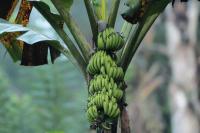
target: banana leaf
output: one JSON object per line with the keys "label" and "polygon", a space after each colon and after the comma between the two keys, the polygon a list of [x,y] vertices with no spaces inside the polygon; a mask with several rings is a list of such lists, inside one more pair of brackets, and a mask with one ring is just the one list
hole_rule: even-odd
{"label": "banana leaf", "polygon": [[[7,50],[14,62],[19,61],[21,61],[21,65],[30,66],[34,66],[43,65],[48,63],[47,59],[48,53],[48,49],[50,49],[50,54],[52,63],[54,63],[54,60],[58,57],[60,56],[60,52],[48,44],[50,42],[38,42],[33,44],[35,45],[31,45],[25,42],[17,40],[17,38],[24,33],[20,32],[11,32],[13,33],[7,32],[9,33],[5,33],[0,36],[0,41],[4,46]],[[26,0],[22,0],[21,3],[19,11],[15,20],[15,23],[18,24],[25,26],[28,24],[30,15],[32,10],[32,4],[30,3]],[[0,3],[1,7],[9,5],[10,6],[6,8],[11,10],[7,12],[3,14],[5,15],[0,16],[1,17],[8,20],[9,19],[7,13],[12,14],[12,12],[10,11],[13,11],[16,5],[16,4],[11,3],[16,1],[10,0],[9,3]]]}
{"label": "banana leaf", "polygon": [[30,45],[28,44],[24,44],[22,57],[21,61],[21,65],[28,66],[36,66],[41,65],[48,64],[47,56],[48,54],[48,45],[42,42],[37,42],[37,44]]}
{"label": "banana leaf", "polygon": [[[21,63],[21,65],[30,66],[36,66],[41,65],[48,64],[48,59],[47,61],[48,53],[48,49],[50,49],[50,54],[52,63],[54,63],[55,59],[60,56],[60,52],[56,49],[49,45],[48,44],[47,42],[43,41],[42,42],[38,42],[32,45],[30,45],[26,43],[24,44],[23,49]],[[21,9],[22,9],[21,13],[19,10],[19,17],[18,21],[23,25],[24,25],[25,27],[29,20],[29,16],[31,12],[32,6],[32,4],[31,3],[27,3],[27,0],[22,0]],[[26,17],[23,17],[24,16]]]}
{"label": "banana leaf", "polygon": [[[18,41],[16,38],[22,34],[19,32],[15,32],[13,33],[5,33],[0,36],[0,41],[4,46],[7,50],[14,62],[21,60],[22,55],[23,43],[22,41]],[[19,1],[20,0],[6,0],[6,2],[2,0],[1,0],[0,5],[0,14],[1,12],[0,18],[4,18],[5,20],[9,20],[13,12],[16,7],[16,6]],[[27,24],[29,19],[30,13],[32,9],[28,2],[24,0],[22,0],[20,8],[17,16],[15,21],[16,21],[17,24],[25,23]],[[29,5],[29,8],[25,8],[28,7]]]}

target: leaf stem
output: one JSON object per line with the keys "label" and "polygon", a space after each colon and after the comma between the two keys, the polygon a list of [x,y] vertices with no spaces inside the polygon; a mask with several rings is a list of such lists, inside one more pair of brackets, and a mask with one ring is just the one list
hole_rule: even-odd
{"label": "leaf stem", "polygon": [[120,66],[124,69],[125,73],[130,63],[138,48],[141,42],[148,31],[156,19],[165,8],[168,4],[170,1],[171,0],[166,0],[164,1],[157,1],[150,5],[146,11],[144,16],[135,27],[134,31],[130,36],[130,37],[125,46],[123,50],[122,56],[118,63],[120,64]]}
{"label": "leaf stem", "polygon": [[[121,32],[122,35],[126,43],[127,41],[130,37],[130,35],[132,32],[132,30],[134,26],[131,24],[125,21],[122,27]],[[125,45],[117,54],[118,59],[120,59],[122,56],[123,51],[125,47]]]}
{"label": "leaf stem", "polygon": [[92,53],[92,48],[90,44],[89,44],[84,36],[80,30],[74,19],[72,17],[70,13],[69,14],[69,9],[66,7],[62,5],[65,5],[63,1],[61,0],[51,0],[54,5],[60,14],[60,15],[63,19],[73,36],[77,43],[79,48],[80,48],[80,52],[81,51],[84,58],[87,64],[89,61],[91,51]]}
{"label": "leaf stem", "polygon": [[101,19],[105,21],[106,19],[106,15],[107,17],[106,12],[106,8],[107,10],[106,6],[107,8],[106,0],[101,0],[101,16],[102,18]]}
{"label": "leaf stem", "polygon": [[85,5],[89,19],[91,27],[91,28],[93,35],[93,40],[96,44],[97,41],[98,31],[98,25],[96,16],[93,10],[92,6],[90,2],[90,0],[84,0]]}
{"label": "leaf stem", "polygon": [[[126,71],[136,51],[140,44],[140,43],[143,39],[149,29],[157,17],[158,16],[153,17],[146,25],[147,26],[143,25],[146,23],[138,23],[140,24],[136,25],[136,28],[134,32],[131,36],[129,40],[128,40],[123,52],[122,55],[120,64],[122,68],[123,68],[125,72]],[[142,31],[144,32],[141,32]]]}
{"label": "leaf stem", "polygon": [[[85,77],[86,77],[86,69],[87,65],[84,59],[77,48],[76,47],[72,40],[70,39],[63,29],[63,27],[59,26],[58,22],[54,21],[56,20],[56,15],[52,15],[52,13],[51,13],[49,8],[47,7],[45,8],[46,5],[44,3],[40,2],[41,3],[37,2],[32,2],[34,6],[44,17],[50,24],[54,29],[57,33],[62,39],[65,43],[65,44],[69,49],[74,58],[76,59],[77,63],[79,66]],[[62,52],[66,51],[64,49],[62,50],[60,48],[57,50],[61,50],[61,52],[64,51]],[[64,55],[66,54],[65,52]],[[59,17],[58,15],[57,17]]]}
{"label": "leaf stem", "polygon": [[110,14],[108,20],[108,26],[113,27],[114,28],[116,20],[119,7],[120,3],[120,0],[113,0],[113,2]]}

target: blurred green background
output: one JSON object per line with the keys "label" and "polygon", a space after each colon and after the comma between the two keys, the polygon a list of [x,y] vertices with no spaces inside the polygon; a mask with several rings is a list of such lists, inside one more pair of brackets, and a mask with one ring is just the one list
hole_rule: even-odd
{"label": "blurred green background", "polygon": [[[0,133],[84,133],[90,133],[89,124],[85,115],[87,94],[86,84],[82,75],[76,67],[64,57],[60,57],[55,64],[36,67],[27,67],[19,66],[19,63],[13,63],[3,46],[0,46]],[[169,94],[171,81],[174,79],[173,66],[171,61],[172,57],[165,53],[169,51],[167,42],[167,25],[168,9],[158,20],[150,31],[133,60],[126,76],[126,81],[128,85],[127,92],[127,100],[130,118],[131,120],[131,127],[135,133],[181,133],[174,129],[173,112],[175,109],[169,105],[174,105],[171,100],[173,97]],[[72,9],[72,14],[84,33],[88,40],[91,35],[83,1],[79,0],[75,0]],[[57,36],[51,28],[34,8],[29,26],[49,36]],[[116,28],[119,32],[122,25],[122,20],[120,15],[117,20]],[[198,46],[197,44],[193,50],[195,55],[195,59],[199,58]],[[198,40],[200,37],[200,26],[197,27],[195,35],[196,35]],[[119,11],[119,15],[122,13],[124,5],[123,0]],[[196,81],[197,86],[195,90],[195,94],[199,94],[199,85]],[[187,108],[193,110],[195,105],[189,104]],[[199,65],[197,59],[195,69],[198,72]],[[188,98],[188,90],[184,91]],[[198,25],[200,25],[200,20],[198,17]],[[192,132],[183,132],[186,133],[194,133]],[[195,42],[198,44],[199,40]],[[198,80],[198,73],[196,79]],[[198,115],[195,116],[199,119]]]}

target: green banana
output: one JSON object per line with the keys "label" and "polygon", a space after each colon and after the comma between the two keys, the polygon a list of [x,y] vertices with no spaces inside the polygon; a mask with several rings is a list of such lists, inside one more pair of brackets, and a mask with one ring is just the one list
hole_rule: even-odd
{"label": "green banana", "polygon": [[109,110],[106,112],[105,112],[110,118],[112,110],[113,106],[113,103],[111,102],[109,102],[108,109]]}
{"label": "green banana", "polygon": [[120,100],[123,96],[123,91],[119,89],[114,89],[113,91],[113,95],[116,99]]}
{"label": "green banana", "polygon": [[97,46],[99,50],[103,50],[104,48],[104,43],[102,38],[102,34],[101,32],[98,36],[98,46]]}
{"label": "green banana", "polygon": [[89,107],[89,109],[87,111],[88,118],[92,119],[94,122],[95,117],[92,111],[92,107]]}
{"label": "green banana", "polygon": [[115,104],[113,104],[112,109],[112,111],[110,115],[112,118],[114,117],[116,112],[118,108],[118,106],[115,102]]}
{"label": "green banana", "polygon": [[92,117],[90,112],[89,111],[88,109],[87,112],[87,117],[90,123],[91,121],[91,123],[95,121],[94,120]]}
{"label": "green banana", "polygon": [[105,113],[108,112],[109,106],[109,102],[108,101],[104,101],[103,106],[104,111]]}
{"label": "green banana", "polygon": [[119,116],[120,112],[120,111],[119,107],[115,113],[114,113],[112,117],[114,117],[114,118],[118,116]]}
{"label": "green banana", "polygon": [[97,118],[98,116],[97,107],[95,106],[92,107],[92,112],[94,116],[94,118]]}
{"label": "green banana", "polygon": [[[121,35],[118,34],[120,33],[116,33],[113,28],[108,28],[104,30],[105,31],[99,33],[98,38],[97,49],[101,50],[112,51],[112,52],[120,50],[123,46],[124,43],[123,38]],[[105,47],[102,47],[103,46]]]}

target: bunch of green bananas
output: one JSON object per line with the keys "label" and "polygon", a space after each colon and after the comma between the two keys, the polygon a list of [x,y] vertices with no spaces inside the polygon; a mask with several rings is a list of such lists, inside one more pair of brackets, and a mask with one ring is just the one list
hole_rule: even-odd
{"label": "bunch of green bananas", "polygon": [[97,75],[99,76],[95,76],[94,79],[93,78],[90,82],[89,89],[89,93],[92,95],[96,94],[94,93],[99,93],[106,94],[111,97],[112,96],[113,96],[118,100],[120,100],[122,98],[123,94],[123,92],[114,81],[111,77],[110,79],[108,75]]}
{"label": "bunch of green bananas", "polygon": [[101,51],[99,51],[93,55],[90,60],[87,68],[87,72],[92,75],[100,74],[104,74],[110,76],[108,77],[112,77],[114,80],[118,80],[119,81],[123,79],[124,77],[124,73],[121,67],[118,67],[116,63],[111,57],[111,56],[106,53],[107,52]]}
{"label": "bunch of green bananas", "polygon": [[98,111],[99,110],[103,110],[104,112],[103,116],[109,117],[109,119],[114,119],[119,115],[120,111],[120,110],[117,103],[115,98],[113,96],[110,100],[109,97],[106,95],[99,94],[94,97],[96,98],[94,98],[90,101],[88,103],[87,115],[89,122],[93,123],[94,122],[98,120],[98,117],[101,117]]}
{"label": "bunch of green bananas", "polygon": [[115,32],[113,28],[108,28],[106,29],[102,32],[99,33],[98,38],[98,42],[97,44],[98,50],[112,51],[112,52],[120,50],[123,46],[124,42],[123,38],[120,34]]}
{"label": "bunch of green bananas", "polygon": [[114,80],[121,81],[124,77],[124,73],[122,68],[121,67],[113,66],[112,66],[108,63],[105,65],[106,66],[101,68],[101,72],[104,74],[107,74],[110,78],[111,76]]}
{"label": "bunch of green bananas", "polygon": [[118,106],[118,105],[115,100],[110,100],[112,101],[104,101],[103,106],[104,111],[107,116],[111,118],[114,118],[118,116],[120,112],[120,110]]}
{"label": "bunch of green bananas", "polygon": [[92,122],[90,123],[95,122],[96,118],[97,120],[98,114],[97,107],[95,106],[90,106],[87,110],[87,115],[89,122]]}
{"label": "bunch of green bananas", "polygon": [[92,75],[99,74],[102,66],[105,66],[106,64],[110,64],[110,66],[117,66],[115,62],[113,60],[110,55],[109,55],[104,51],[99,51],[95,53],[91,58],[87,67],[87,69],[88,73]]}
{"label": "bunch of green bananas", "polygon": [[107,94],[103,94],[99,93],[100,94],[96,94],[92,99],[91,97],[89,101],[88,99],[88,108],[87,112],[88,120],[91,122],[95,122],[98,118],[99,117],[100,117],[97,110],[103,110],[104,112],[103,116],[104,115],[105,115],[110,118],[113,119],[117,117],[119,115],[120,111],[120,110],[117,103],[117,99],[113,97],[109,97]]}
{"label": "bunch of green bananas", "polygon": [[103,102],[109,100],[109,96],[105,94],[98,93],[98,95],[97,93],[94,97],[90,97],[90,99],[88,99],[88,107],[90,107],[96,105],[97,108],[102,108],[103,106]]}
{"label": "bunch of green bananas", "polygon": [[91,58],[87,67],[87,71],[92,77],[92,78],[89,83],[89,94],[87,108],[87,116],[90,123],[100,123],[102,127],[105,122],[109,121],[109,122],[118,117],[120,113],[120,109],[118,105],[119,101],[120,103],[124,94],[122,90],[121,91],[120,83],[123,81],[124,77],[124,73],[122,68],[117,65],[116,61],[113,57],[115,51],[116,51],[123,47],[124,42],[122,37],[111,28],[108,28],[104,30],[105,31],[99,33],[98,38],[97,50],[98,50]]}

